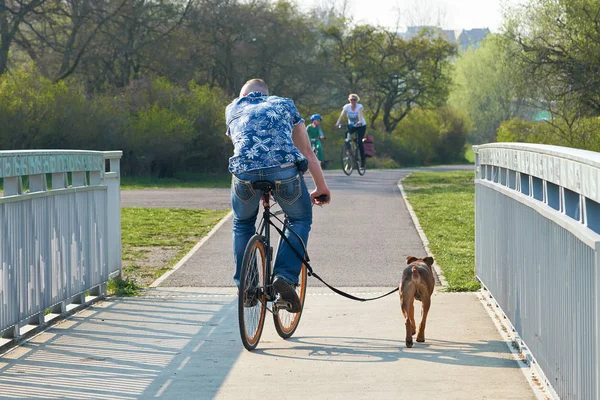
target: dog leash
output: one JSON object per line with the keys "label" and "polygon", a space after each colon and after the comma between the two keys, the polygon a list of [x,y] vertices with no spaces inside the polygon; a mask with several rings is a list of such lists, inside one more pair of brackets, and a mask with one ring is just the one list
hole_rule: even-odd
{"label": "dog leash", "polygon": [[270,223],[290,247],[296,255],[305,264],[309,276],[313,276],[331,290],[337,294],[352,300],[363,302],[375,300],[388,296],[398,291],[399,287],[396,288],[385,294],[376,297],[368,298],[360,298],[336,288],[324,281],[319,275],[315,273],[310,265],[310,262],[306,248],[302,240],[296,232],[288,227],[288,229],[298,237],[303,248],[304,252],[304,258],[299,252],[291,243],[282,230],[271,221],[269,221]]}

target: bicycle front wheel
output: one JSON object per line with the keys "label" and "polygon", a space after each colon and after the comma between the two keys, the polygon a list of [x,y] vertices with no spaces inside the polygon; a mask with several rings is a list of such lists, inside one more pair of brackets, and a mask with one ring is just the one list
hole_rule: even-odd
{"label": "bicycle front wheel", "polygon": [[342,148],[341,157],[341,162],[342,168],[344,173],[349,176],[352,173],[354,161],[351,147],[349,143],[345,143]]}
{"label": "bicycle front wheel", "polygon": [[266,246],[264,236],[258,235],[253,235],[249,241],[246,247],[243,259],[242,270],[240,276],[240,284],[238,300],[238,312],[239,328],[242,341],[245,348],[250,351],[256,348],[261,336],[263,329],[266,311],[266,299],[265,295],[266,291]]}
{"label": "bicycle front wheel", "polygon": [[300,312],[296,313],[291,313],[285,310],[279,310],[278,313],[273,315],[276,330],[280,337],[286,339],[291,337],[296,330],[299,324],[305,300],[307,283],[307,271],[306,267],[303,263],[299,277],[298,286],[296,287],[296,291],[299,297],[302,306]]}

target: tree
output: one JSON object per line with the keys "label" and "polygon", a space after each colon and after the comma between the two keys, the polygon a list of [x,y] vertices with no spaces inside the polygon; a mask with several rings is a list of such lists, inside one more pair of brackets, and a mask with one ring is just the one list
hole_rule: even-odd
{"label": "tree", "polygon": [[41,8],[41,12],[35,13],[30,20],[25,22],[25,26],[20,32],[16,41],[38,65],[43,72],[57,82],[70,76],[77,68],[87,50],[92,46],[92,42],[99,32],[103,25],[120,12],[129,0],[122,0],[112,5],[110,1],[72,0],[64,0],[55,2],[48,2]]}
{"label": "tree", "polygon": [[0,76],[7,71],[9,58],[8,58],[10,49],[22,25],[30,15],[34,14],[47,0],[30,0],[26,1],[18,0],[0,0]]}
{"label": "tree", "polygon": [[515,50],[510,48],[511,44],[498,35],[489,35],[479,48],[472,48],[459,55],[455,63],[454,78],[454,83],[449,100],[449,104],[466,111],[473,124],[471,135],[473,142],[484,143],[494,141],[496,132],[502,121],[508,120],[516,117],[524,117],[528,114],[526,89],[519,76],[512,55]]}
{"label": "tree", "polygon": [[547,122],[555,128],[556,137],[564,144],[576,147],[587,146],[597,140],[593,136],[599,134],[596,122],[600,112],[600,0],[531,0],[524,5],[513,10],[508,20],[505,37],[512,41],[516,50],[511,55],[516,61],[516,70],[526,79],[530,87],[535,89],[532,99],[534,104],[543,104],[552,116]]}
{"label": "tree", "polygon": [[515,53],[524,70],[536,85],[543,81],[551,80],[554,84],[545,86],[545,95],[554,99],[567,95],[577,99],[587,110],[590,115],[600,115],[600,0],[534,0],[513,11],[507,27],[506,36],[516,44],[519,51]]}
{"label": "tree", "polygon": [[445,103],[449,93],[450,77],[449,61],[451,56],[455,54],[455,47],[439,36],[426,32],[408,41],[398,38],[396,34],[391,32],[386,32],[383,46],[379,48],[377,63],[373,70],[374,74],[370,82],[370,105],[373,110],[372,124],[376,119],[381,111],[385,132],[391,133],[402,119],[406,117],[411,110],[417,107],[426,108],[440,107]]}
{"label": "tree", "polygon": [[360,25],[348,30],[347,24],[339,25],[336,24],[324,27],[323,31],[325,43],[324,44],[324,56],[332,60],[335,64],[336,71],[340,74],[341,79],[348,93],[358,92],[367,86],[367,81],[371,78],[376,62],[379,57],[376,53],[379,48],[379,54],[382,54],[381,48],[384,41],[384,33],[377,28],[367,25]]}
{"label": "tree", "polygon": [[449,77],[449,59],[455,52],[454,46],[438,36],[426,32],[408,41],[401,38],[394,32],[379,28],[366,25],[355,27],[347,31],[338,25],[325,28],[326,37],[329,41],[330,56],[348,92],[364,93],[362,102],[367,106],[371,126],[381,116],[386,132],[391,133],[402,119],[415,107],[436,107],[444,104],[448,95]]}
{"label": "tree", "polygon": [[[179,1],[159,0],[155,1],[143,0],[127,0],[120,11],[112,18],[102,25],[93,49],[86,58],[82,72],[88,81],[88,87],[92,88],[99,87],[107,83],[114,87],[125,87],[132,81],[140,78],[152,65],[155,57],[153,47],[165,40],[177,29],[181,26],[194,0]],[[121,6],[123,0],[107,0],[112,9]]]}

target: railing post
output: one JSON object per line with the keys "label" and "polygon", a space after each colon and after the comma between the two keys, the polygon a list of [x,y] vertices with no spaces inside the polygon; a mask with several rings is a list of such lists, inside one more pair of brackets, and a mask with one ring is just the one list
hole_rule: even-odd
{"label": "railing post", "polygon": [[120,190],[120,159],[122,155],[122,151],[104,152],[104,159],[109,161],[109,170],[104,172],[104,181],[107,187],[107,220],[108,242],[108,269],[110,277],[120,274],[122,269],[121,234]]}

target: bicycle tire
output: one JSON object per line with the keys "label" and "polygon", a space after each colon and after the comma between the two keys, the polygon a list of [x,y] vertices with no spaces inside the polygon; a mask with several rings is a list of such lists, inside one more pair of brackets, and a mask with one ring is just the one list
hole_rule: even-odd
{"label": "bicycle tire", "polygon": [[356,169],[359,175],[362,176],[366,173],[366,159],[365,162],[365,166],[361,166],[360,159],[360,154],[358,149],[357,147],[355,155],[356,165]]}
{"label": "bicycle tire", "polygon": [[354,162],[351,145],[347,142],[342,146],[341,157],[341,164],[343,172],[347,175],[350,176],[353,170]]}
{"label": "bicycle tire", "polygon": [[240,277],[240,285],[238,299],[238,318],[240,334],[244,347],[250,351],[254,350],[258,344],[263,330],[265,318],[267,301],[265,296],[266,288],[266,257],[267,251],[264,236],[257,234],[251,237],[245,249]]}
{"label": "bicycle tire", "polygon": [[290,338],[296,330],[299,324],[302,313],[305,300],[307,283],[307,270],[305,264],[302,264],[302,268],[299,277],[298,286],[296,287],[296,291],[299,297],[302,306],[300,312],[296,313],[291,313],[285,310],[279,310],[277,314],[273,316],[275,328],[280,337],[284,339]]}

